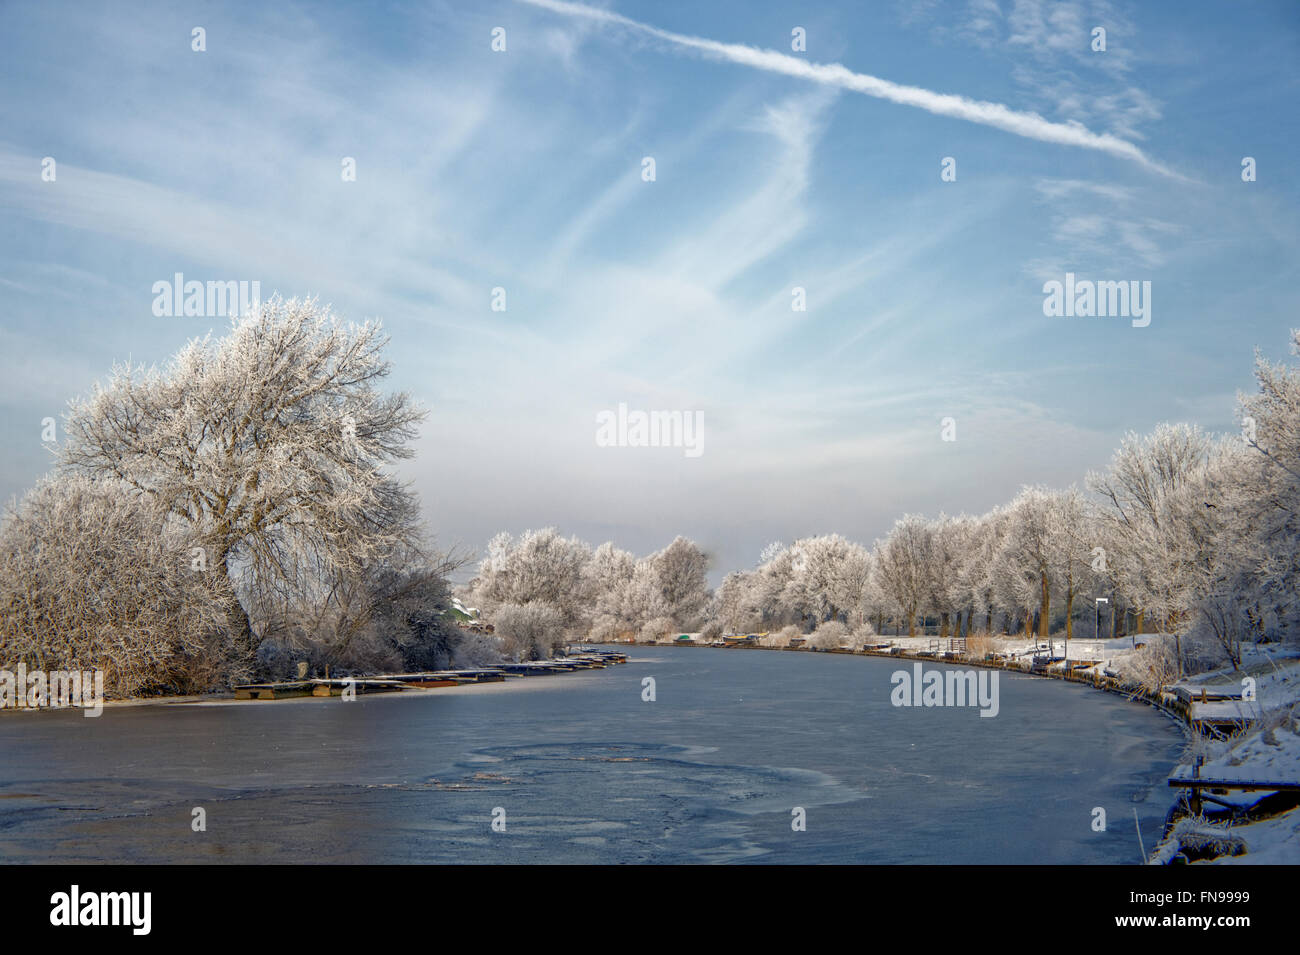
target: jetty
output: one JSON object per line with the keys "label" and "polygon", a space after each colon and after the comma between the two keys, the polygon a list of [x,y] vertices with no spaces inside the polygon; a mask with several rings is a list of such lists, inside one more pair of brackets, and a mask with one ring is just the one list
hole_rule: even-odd
{"label": "jetty", "polygon": [[[1176,773],[1168,777],[1168,786],[1184,790],[1182,799],[1186,801],[1187,812],[1193,815],[1201,815],[1204,801],[1212,803],[1234,815],[1263,801],[1275,798],[1286,800],[1288,808],[1300,803],[1300,781],[1293,780],[1250,778],[1220,778],[1204,777],[1199,774],[1204,757],[1200,757],[1192,767],[1191,775]],[[1166,820],[1167,824],[1181,814],[1177,805]]]}
{"label": "jetty", "polygon": [[320,697],[340,696],[349,690],[357,694],[395,692],[410,689],[434,689],[473,684],[503,682],[511,678],[522,678],[604,668],[627,662],[627,653],[599,648],[569,647],[565,654],[548,660],[506,663],[488,667],[349,677],[306,678],[297,680],[238,684],[233,687],[236,700],[278,700],[311,696]]}
{"label": "jetty", "polygon": [[395,691],[403,688],[401,681],[388,677],[358,677],[351,678],[311,679],[276,682],[242,684],[234,686],[236,699],[273,700],[309,696],[338,696],[351,686],[357,694]]}

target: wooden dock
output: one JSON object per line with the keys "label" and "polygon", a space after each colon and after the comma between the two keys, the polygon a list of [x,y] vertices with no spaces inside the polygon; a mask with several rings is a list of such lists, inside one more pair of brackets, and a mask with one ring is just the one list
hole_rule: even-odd
{"label": "wooden dock", "polygon": [[1232,810],[1238,808],[1226,798],[1231,792],[1272,794],[1281,793],[1295,794],[1300,798],[1300,781],[1287,780],[1233,779],[1220,779],[1195,776],[1169,776],[1168,783],[1169,787],[1183,789],[1188,792],[1187,805],[1192,815],[1199,815],[1202,811],[1202,802],[1211,802]]}
{"label": "wooden dock", "polygon": [[503,682],[507,679],[556,674],[592,669],[600,669],[627,662],[627,655],[621,652],[586,648],[570,649],[568,654],[550,660],[502,664],[492,667],[377,675],[351,678],[311,678],[302,680],[239,684],[234,687],[236,700],[277,700],[310,696],[323,697],[340,696],[351,687],[357,694],[368,693],[395,692],[407,689],[435,689],[471,684]]}
{"label": "wooden dock", "polygon": [[1169,787],[1184,788],[1196,790],[1202,789],[1250,792],[1262,791],[1273,792],[1300,792],[1300,781],[1221,779],[1202,777],[1171,776],[1168,780]]}
{"label": "wooden dock", "polygon": [[235,687],[235,698],[242,700],[271,700],[307,696],[311,695],[312,691],[311,683],[305,681],[299,682],[289,682],[242,684]]}
{"label": "wooden dock", "polygon": [[384,677],[359,677],[357,678],[335,678],[313,679],[308,681],[311,686],[311,695],[317,697],[340,696],[350,689],[357,694],[399,691],[405,687],[401,680]]}

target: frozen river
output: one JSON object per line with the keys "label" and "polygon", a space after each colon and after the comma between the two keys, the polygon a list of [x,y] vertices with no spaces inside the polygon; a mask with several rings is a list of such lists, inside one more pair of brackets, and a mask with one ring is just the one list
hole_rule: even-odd
{"label": "frozen river", "polygon": [[[891,674],[911,663],[828,654],[635,647],[623,667],[419,693],[289,701],[109,707],[95,720],[73,711],[0,715],[0,862],[383,862],[1140,863],[1135,807],[1148,851],[1156,840],[1171,796],[1163,781],[1183,746],[1177,726],[1154,710],[1082,686],[1001,673],[998,716],[980,719],[978,708],[897,708],[890,703]],[[643,701],[643,678],[654,677],[656,701]],[[802,808],[807,830],[792,829],[795,807]],[[202,808],[207,831],[192,830],[196,808]],[[1106,810],[1106,830],[1095,831],[1096,807]]]}

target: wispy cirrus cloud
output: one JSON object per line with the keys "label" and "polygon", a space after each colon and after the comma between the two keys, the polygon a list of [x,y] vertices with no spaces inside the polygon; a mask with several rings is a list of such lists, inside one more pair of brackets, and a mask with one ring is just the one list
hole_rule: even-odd
{"label": "wispy cirrus cloud", "polygon": [[[771,29],[743,0],[681,6],[643,17],[681,31],[694,47],[619,22],[510,3],[397,5],[380,18],[340,2],[280,9],[249,1],[142,3],[70,18],[56,6],[14,6],[0,37],[0,76],[9,95],[0,151],[0,284],[0,446],[0,497],[23,489],[49,466],[40,423],[119,360],[158,361],[212,322],[153,317],[151,283],[170,277],[262,279],[262,292],[317,293],[346,319],[382,318],[392,339],[392,381],[431,410],[414,460],[403,464],[440,539],[482,546],[495,532],[548,524],[645,553],[683,532],[714,550],[720,572],[748,563],[769,540],[832,530],[868,542],[903,511],[980,510],[1011,497],[1022,482],[1067,483],[1104,460],[1124,431],[1191,414],[1208,428],[1231,426],[1234,388],[1249,387],[1251,346],[1279,357],[1297,308],[1297,186],[1287,170],[1294,29],[1283,12],[1185,18],[1176,8],[1117,0],[910,0],[905,30],[873,4],[825,0],[799,8],[824,62],[870,63],[872,73],[995,99],[1054,127],[1107,133],[1206,182],[1195,190],[1091,146],[1042,147],[875,89],[859,91],[803,60],[754,49],[738,60],[697,38],[754,38]],[[1041,284],[1066,272],[1158,281],[1153,328],[1044,317]],[[609,449],[593,442],[594,414],[617,405],[703,412],[705,456]],[[846,90],[905,104],[887,130],[840,119],[879,100],[845,100]],[[1259,157],[1260,182],[1240,181],[1236,153]],[[937,157],[962,156],[960,181],[940,180]],[[1110,51],[1093,54],[1087,40],[1095,24],[1108,27]],[[208,26],[208,52],[190,50],[189,28]],[[490,49],[489,30],[510,28],[509,52]],[[940,417],[956,417],[960,441],[941,441]],[[58,157],[58,182],[41,180],[40,158]],[[659,9],[633,0],[585,0],[586,4]],[[489,307],[494,288],[509,290],[509,311]],[[355,157],[359,178],[341,181],[341,158]],[[656,158],[658,181],[642,180],[642,157]],[[1193,80],[1168,65],[1198,64]]]}
{"label": "wispy cirrus cloud", "polygon": [[701,54],[752,68],[813,81],[941,115],[1000,129],[1026,138],[1063,145],[1096,150],[1137,163],[1150,170],[1175,179],[1184,177],[1147,155],[1135,144],[1110,133],[1097,133],[1077,122],[1055,123],[1036,113],[1019,111],[1005,105],[898,83],[848,69],[844,65],[815,63],[780,52],[672,32],[602,9],[564,0],[518,0],[523,3],[567,16],[625,28]]}
{"label": "wispy cirrus cloud", "polygon": [[[936,39],[973,45],[991,56],[1002,56],[1011,62],[1011,77],[1022,92],[1024,102],[1058,122],[1102,130],[1125,141],[1143,142],[1142,125],[1163,119],[1161,102],[1134,82],[1138,49],[1151,47],[1139,42],[1140,33],[1132,20],[1108,0],[969,0],[964,10],[910,4],[899,13],[903,23],[925,25]],[[1106,30],[1106,47],[1097,50],[1095,29]]]}
{"label": "wispy cirrus cloud", "polygon": [[1058,276],[1066,269],[1120,269],[1137,267],[1153,270],[1165,265],[1170,257],[1167,244],[1185,241],[1184,228],[1161,217],[1158,205],[1132,189],[1112,184],[1070,179],[1044,179],[1034,184],[1040,201],[1051,210],[1048,235],[1055,247],[1053,256],[1038,256],[1027,264],[1029,274],[1044,278]]}

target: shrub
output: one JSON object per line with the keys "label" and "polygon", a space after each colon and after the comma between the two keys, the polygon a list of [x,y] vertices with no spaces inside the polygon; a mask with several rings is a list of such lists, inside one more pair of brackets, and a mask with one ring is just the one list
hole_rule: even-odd
{"label": "shrub", "polygon": [[491,637],[470,631],[457,629],[450,640],[450,666],[456,668],[473,668],[491,666],[501,662],[500,642],[495,636]]}
{"label": "shrub", "polygon": [[835,620],[830,620],[821,623],[813,633],[810,642],[812,647],[819,650],[828,650],[840,648],[849,636],[848,628],[842,622]]}
{"label": "shrub", "polygon": [[153,511],[122,483],[79,476],[43,480],[8,513],[0,530],[0,660],[11,666],[20,661],[42,669],[103,669],[106,694],[115,697],[168,692],[193,693],[221,687],[250,675],[253,662],[236,648],[227,625],[227,611],[236,598],[223,568],[209,566],[191,551],[195,542],[185,528]]}
{"label": "shrub", "polygon": [[611,642],[621,634],[622,627],[615,618],[608,616],[603,616],[594,621],[588,633],[587,639],[593,642],[604,643]]}
{"label": "shrub", "polygon": [[967,637],[967,647],[966,656],[970,659],[980,661],[986,659],[989,655],[1001,652],[1005,643],[985,633],[977,633]]}
{"label": "shrub", "polygon": [[777,637],[785,642],[777,645],[788,646],[792,645],[794,639],[798,638],[803,636],[802,632],[797,626],[791,625],[787,625],[778,632]]}
{"label": "shrub", "polygon": [[666,617],[656,617],[646,622],[641,629],[636,639],[637,643],[646,644],[654,643],[670,635],[674,630],[673,622]]}
{"label": "shrub", "polygon": [[873,627],[868,622],[863,622],[856,627],[848,638],[848,645],[855,650],[861,650],[868,644],[873,644],[878,642],[878,637]]}
{"label": "shrub", "polygon": [[1115,668],[1124,681],[1137,684],[1149,692],[1154,692],[1177,680],[1178,667],[1174,640],[1164,635],[1147,635],[1145,645],[1125,656],[1116,659]]}
{"label": "shrub", "polygon": [[502,651],[515,660],[532,660],[549,658],[555,647],[564,642],[564,618],[556,608],[544,603],[519,604],[503,604],[493,614],[495,633],[499,639]]}

